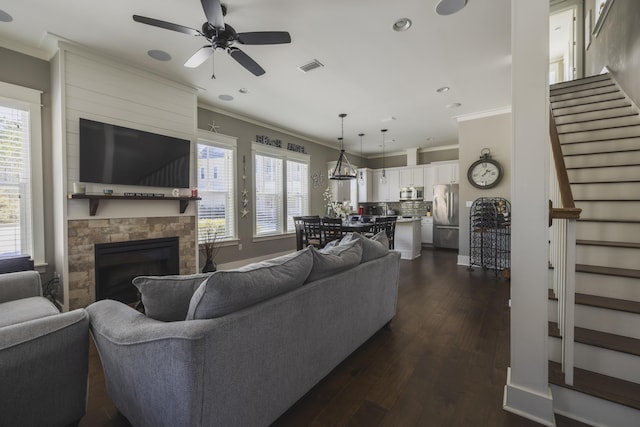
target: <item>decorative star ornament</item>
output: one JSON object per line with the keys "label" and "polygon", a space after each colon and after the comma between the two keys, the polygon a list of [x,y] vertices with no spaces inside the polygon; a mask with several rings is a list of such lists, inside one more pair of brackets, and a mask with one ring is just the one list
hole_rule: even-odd
{"label": "decorative star ornament", "polygon": [[210,127],[209,131],[211,132],[218,133],[218,128],[221,126],[217,126],[215,125],[215,121],[211,121],[213,122],[207,125]]}
{"label": "decorative star ornament", "polygon": [[249,212],[246,208],[242,208],[244,209],[241,212],[241,216],[243,217],[247,217]]}
{"label": "decorative star ornament", "polygon": [[248,194],[248,190],[246,189],[247,188],[243,189],[242,193],[243,197],[245,197],[246,198]]}

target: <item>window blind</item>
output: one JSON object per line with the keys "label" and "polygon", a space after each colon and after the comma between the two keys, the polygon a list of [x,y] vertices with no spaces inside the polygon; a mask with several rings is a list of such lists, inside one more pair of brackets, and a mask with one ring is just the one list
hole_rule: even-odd
{"label": "window blind", "polygon": [[255,183],[255,232],[256,236],[275,234],[282,233],[283,225],[283,159],[256,153],[254,157]]}
{"label": "window blind", "polygon": [[287,160],[287,231],[292,232],[296,231],[293,219],[294,216],[301,216],[308,215],[309,197],[309,164],[290,160]]}
{"label": "window blind", "polygon": [[221,240],[234,238],[236,233],[235,216],[234,181],[235,170],[233,149],[198,143],[197,148],[197,168],[200,172],[198,178],[198,194],[201,200],[198,205],[198,214],[199,242],[203,242],[208,230],[214,229],[216,233],[216,239]]}
{"label": "window blind", "polygon": [[0,104],[0,257],[4,257],[20,255],[32,255],[31,198],[30,143],[29,112],[18,108],[14,108]]}

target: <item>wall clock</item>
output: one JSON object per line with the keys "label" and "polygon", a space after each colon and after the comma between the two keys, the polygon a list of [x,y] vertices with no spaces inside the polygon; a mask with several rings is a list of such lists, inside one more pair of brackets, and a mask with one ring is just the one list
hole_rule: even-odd
{"label": "wall clock", "polygon": [[471,164],[468,170],[467,177],[470,184],[479,189],[489,189],[498,185],[503,176],[503,169],[499,162],[491,158],[490,150],[487,147],[481,150],[480,159]]}

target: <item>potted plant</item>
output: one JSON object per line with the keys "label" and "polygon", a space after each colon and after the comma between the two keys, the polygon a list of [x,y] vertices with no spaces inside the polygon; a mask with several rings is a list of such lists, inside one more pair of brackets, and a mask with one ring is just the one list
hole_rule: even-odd
{"label": "potted plant", "polygon": [[205,256],[205,264],[202,270],[203,273],[209,272],[213,272],[217,270],[217,266],[214,259],[220,247],[216,245],[217,235],[217,230],[213,227],[210,226],[205,229],[203,237],[203,241],[201,245],[201,249]]}

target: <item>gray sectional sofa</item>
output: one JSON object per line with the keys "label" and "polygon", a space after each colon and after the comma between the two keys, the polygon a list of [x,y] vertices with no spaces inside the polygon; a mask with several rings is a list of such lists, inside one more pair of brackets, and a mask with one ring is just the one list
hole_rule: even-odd
{"label": "gray sectional sofa", "polygon": [[273,422],[335,367],[394,317],[396,309],[400,254],[389,251],[384,231],[370,240],[354,233],[320,251],[310,247],[292,254],[229,271],[219,271],[208,276],[141,277],[133,282],[140,288],[147,315],[115,301],[103,300],[89,306],[92,333],[103,364],[108,391],[117,408],[135,426],[266,426]]}

